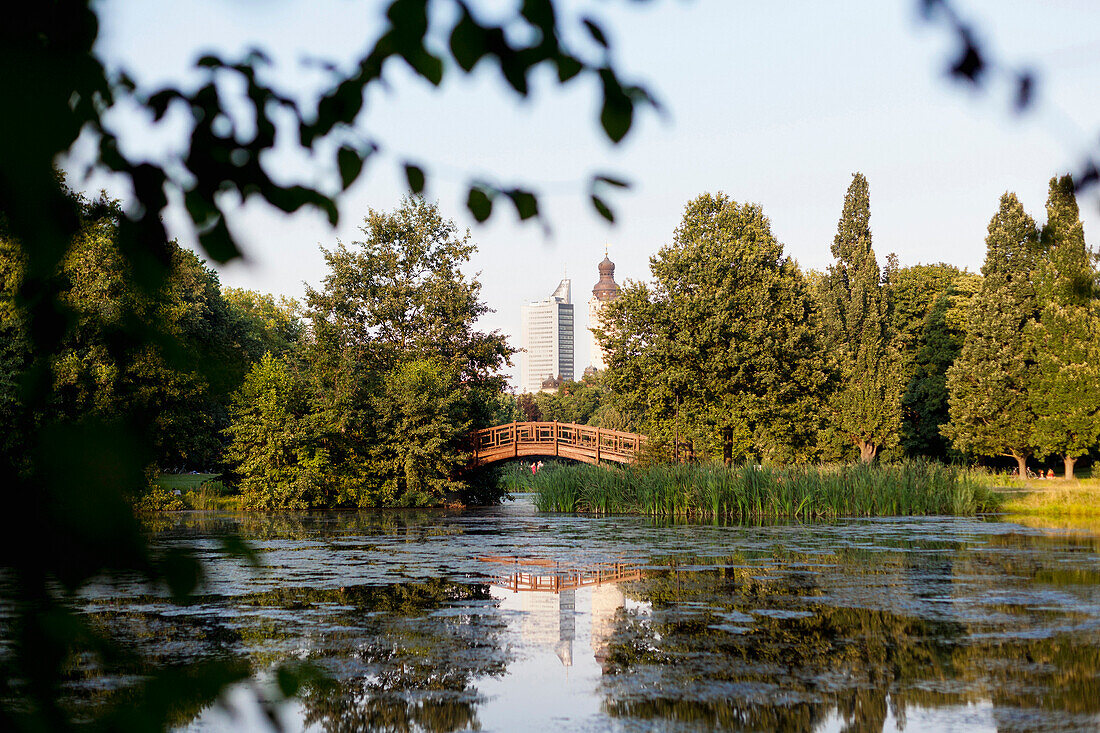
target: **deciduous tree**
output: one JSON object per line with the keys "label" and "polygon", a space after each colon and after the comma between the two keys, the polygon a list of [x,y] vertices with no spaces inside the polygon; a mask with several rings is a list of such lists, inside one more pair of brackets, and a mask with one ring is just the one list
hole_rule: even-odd
{"label": "deciduous tree", "polygon": [[[269,493],[253,503],[266,508],[296,508],[303,502],[332,507],[442,504],[448,492],[457,488],[470,430],[488,425],[499,409],[504,380],[500,371],[513,352],[500,333],[479,331],[474,323],[488,308],[479,299],[480,283],[461,272],[475,248],[468,234],[460,235],[453,222],[443,219],[435,205],[411,196],[394,212],[370,211],[362,228],[364,239],[324,251],[330,270],[320,287],[306,289],[311,338],[301,339],[285,359],[297,377],[290,383],[269,359],[259,376],[293,391],[305,412],[271,412],[272,432],[278,435],[283,424],[304,425],[310,442],[282,455],[261,449],[261,463],[276,459],[302,462],[293,468],[259,465],[240,446],[241,434],[255,432],[244,425],[234,425],[235,456],[240,472],[257,477],[250,485]],[[243,410],[238,402],[237,417],[260,425],[267,417]]]}
{"label": "deciduous tree", "polygon": [[758,204],[739,204],[722,194],[703,194],[689,202],[672,241],[650,259],[653,285],[628,283],[619,299],[609,302],[601,342],[610,355],[605,378],[630,411],[640,416],[638,424],[662,440],[693,440],[697,453],[730,459],[752,456],[771,461],[791,460],[805,449],[813,434],[814,419],[830,378],[815,325],[815,309],[800,271],[771,232],[770,224]]}

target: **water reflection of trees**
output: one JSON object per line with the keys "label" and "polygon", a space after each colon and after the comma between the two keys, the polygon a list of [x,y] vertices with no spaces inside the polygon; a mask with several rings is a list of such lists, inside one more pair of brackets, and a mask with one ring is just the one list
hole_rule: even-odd
{"label": "water reflection of trees", "polygon": [[[377,730],[390,731],[448,731],[477,726],[476,706],[480,700],[473,679],[505,672],[506,660],[499,638],[504,623],[493,614],[479,613],[477,607],[494,603],[485,584],[465,585],[437,579],[422,582],[338,590],[340,605],[352,607],[332,618],[333,628],[324,643],[312,648],[310,656],[328,668],[334,681],[331,686],[316,686],[303,697],[306,724],[319,724],[327,731]],[[431,613],[446,610],[445,617]]]}
{"label": "water reflection of trees", "polygon": [[252,541],[280,540],[311,540],[320,541],[345,535],[382,536],[420,535],[431,536],[460,533],[461,527],[445,521],[459,512],[444,509],[432,510],[376,510],[325,512],[234,513],[224,512],[183,512],[152,515],[145,518],[146,528],[163,539],[171,539],[174,534],[181,533],[190,538],[198,534],[222,535],[231,531]]}
{"label": "water reflection of trees", "polygon": [[[156,598],[130,598],[96,603],[88,616],[97,624],[107,626],[147,653],[130,664],[116,659],[109,668],[99,663],[76,664],[71,682],[73,706],[121,709],[141,690],[140,682],[154,667],[208,660],[226,660],[258,677],[286,660],[303,660],[318,666],[326,680],[309,685],[300,695],[306,723],[328,730],[447,731],[478,726],[476,710],[480,699],[472,680],[504,672],[507,659],[500,638],[503,620],[486,610],[495,604],[485,584],[467,585],[434,578],[428,581],[325,589],[301,587],[282,588],[233,596],[207,596],[184,608]],[[182,705],[172,719],[183,725],[200,712],[199,707]]]}
{"label": "water reflection of trees", "polygon": [[[907,710],[990,701],[1000,730],[1030,730],[1039,725],[1093,730],[1100,712],[1100,633],[1094,608],[1077,611],[1018,598],[995,602],[1010,586],[1031,592],[1039,584],[1072,590],[1100,585],[1100,568],[1059,566],[1058,560],[1043,561],[1035,549],[1047,540],[1029,538],[1027,552],[1013,552],[1021,538],[1008,535],[992,540],[992,552],[898,553],[843,551],[830,557],[786,555],[781,563],[753,563],[740,556],[713,570],[663,570],[622,586],[629,597],[649,605],[649,610],[622,613],[611,641],[604,680],[605,708],[611,715],[699,723],[736,729],[808,730],[837,715],[847,731],[881,731],[889,713],[904,722]],[[789,572],[800,561],[809,566],[836,563],[837,571]],[[1044,711],[1037,719],[1026,711]],[[860,585],[873,590],[860,596]]]}

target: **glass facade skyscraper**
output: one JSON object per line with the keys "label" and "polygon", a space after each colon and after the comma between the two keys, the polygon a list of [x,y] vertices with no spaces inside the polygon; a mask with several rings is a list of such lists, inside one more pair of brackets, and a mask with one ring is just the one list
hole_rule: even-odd
{"label": "glass facade skyscraper", "polygon": [[564,278],[550,297],[546,300],[532,302],[522,306],[522,345],[524,352],[521,357],[521,392],[538,392],[546,379],[559,377],[569,381],[574,380],[574,307],[571,301],[571,281]]}

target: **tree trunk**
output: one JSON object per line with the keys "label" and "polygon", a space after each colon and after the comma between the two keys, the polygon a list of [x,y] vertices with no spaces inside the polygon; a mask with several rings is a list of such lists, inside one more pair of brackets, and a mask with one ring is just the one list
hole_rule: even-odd
{"label": "tree trunk", "polygon": [[862,463],[868,464],[872,462],[876,456],[878,447],[877,445],[865,441],[861,440],[857,440],[857,444],[860,450],[860,459]]}
{"label": "tree trunk", "polygon": [[1077,459],[1076,457],[1072,457],[1068,456],[1064,456],[1065,478],[1071,481],[1074,477],[1074,466]]}
{"label": "tree trunk", "polygon": [[1027,455],[1022,455],[1013,454],[1013,457],[1018,461],[1018,476],[1022,479],[1027,479]]}
{"label": "tree trunk", "polygon": [[732,463],[733,437],[733,431],[732,427],[722,428],[723,444],[723,462],[728,468]]}

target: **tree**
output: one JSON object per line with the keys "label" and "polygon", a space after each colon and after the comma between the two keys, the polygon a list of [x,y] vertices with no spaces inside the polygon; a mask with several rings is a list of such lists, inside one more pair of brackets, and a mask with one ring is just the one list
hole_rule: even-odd
{"label": "tree", "polygon": [[556,393],[542,392],[536,393],[535,398],[543,419],[578,424],[591,424],[602,406],[610,397],[604,378],[600,373],[584,375],[580,381],[565,381],[557,389]]}
{"label": "tree", "polygon": [[887,267],[886,286],[889,303],[889,330],[892,335],[891,345],[899,360],[899,384],[903,387],[900,433],[901,446],[908,455],[934,455],[942,459],[946,456],[944,439],[939,435],[939,425],[946,422],[946,392],[943,388],[944,374],[961,347],[962,334],[952,334],[946,326],[946,312],[959,297],[955,285],[964,274],[956,267],[942,263],[898,268]]}
{"label": "tree", "polygon": [[248,355],[251,362],[258,362],[267,352],[279,357],[290,352],[302,336],[303,330],[299,303],[282,295],[277,300],[271,295],[240,288],[224,287],[222,293],[236,326],[241,347]]}
{"label": "tree", "polygon": [[[460,488],[470,430],[488,425],[499,411],[504,382],[500,371],[513,352],[500,333],[477,331],[474,323],[488,308],[479,300],[480,283],[461,272],[475,249],[468,232],[460,236],[453,222],[443,219],[435,205],[411,196],[394,212],[371,211],[363,222],[364,239],[324,251],[331,270],[319,289],[307,288],[307,312],[312,338],[300,340],[282,360],[272,361],[269,355],[239,395],[235,409],[233,458],[247,481],[249,504],[263,508],[410,506],[443,503],[448,493]],[[270,411],[257,414],[246,406],[268,392],[280,396]],[[254,435],[270,441],[285,432],[284,425],[299,431],[302,437],[272,448]]]}
{"label": "tree", "polygon": [[950,458],[950,445],[940,432],[941,427],[949,421],[946,373],[960,354],[966,334],[966,313],[975,294],[981,286],[981,277],[971,273],[959,273],[946,291],[937,297],[923,321],[923,325],[912,356],[907,387],[902,399],[902,447],[909,456],[925,456],[942,460]]}
{"label": "tree", "polygon": [[968,317],[966,337],[959,357],[947,372],[950,421],[940,430],[959,452],[988,456],[1004,456],[1016,459],[1021,477],[1026,474],[1026,461],[1033,449],[1034,414],[1030,406],[1029,391],[1035,379],[1028,325],[1036,313],[1036,297],[1032,279],[1039,251],[1039,238],[1036,225],[1013,193],[1005,193],[1001,198],[999,211],[989,223],[982,286],[973,300]]}
{"label": "tree", "polygon": [[871,462],[881,448],[898,443],[900,423],[901,367],[896,352],[891,348],[888,321],[888,305],[883,291],[881,275],[872,246],[868,184],[864,176],[856,172],[847,192],[832,249],[836,262],[830,267],[822,288],[822,309],[826,336],[840,366],[841,385],[832,402],[831,414],[836,428],[858,447],[861,461]]}
{"label": "tree", "polygon": [[519,414],[515,421],[532,422],[537,422],[542,421],[543,417],[535,396],[529,393],[523,393],[517,397],[517,409]]}
{"label": "tree", "polygon": [[460,236],[453,222],[442,218],[437,206],[418,197],[408,197],[394,213],[370,210],[361,229],[365,239],[324,251],[330,270],[320,290],[307,288],[307,316],[311,323],[320,363],[339,354],[354,357],[354,371],[388,372],[409,359],[435,359],[457,376],[472,422],[480,428],[487,425],[505,380],[500,371],[514,352],[499,332],[481,332],[474,327],[478,318],[490,310],[480,299],[481,284],[475,279],[468,279],[461,269],[475,250],[468,231]]}
{"label": "tree", "polygon": [[[118,238],[120,210],[115,202],[81,203],[82,228],[61,264],[59,298],[74,320],[48,365],[51,394],[36,418],[73,421],[89,418],[111,422],[126,414],[138,417],[152,450],[148,466],[201,468],[216,465],[223,447],[218,433],[225,427],[227,401],[252,363],[240,344],[238,329],[221,294],[217,275],[192,253],[169,242],[169,271],[160,288],[144,290],[120,249]],[[7,354],[13,361],[7,379],[12,381],[32,358],[25,323],[14,308],[0,315],[9,336]],[[2,267],[9,275],[4,294],[9,305],[22,283],[25,263],[14,242],[5,242]],[[124,337],[133,320],[159,324],[160,338],[137,345]]]}
{"label": "tree", "polygon": [[507,391],[501,393],[493,405],[491,415],[488,423],[490,426],[501,425],[513,422],[523,421],[522,412],[519,405],[519,398],[513,393]]}
{"label": "tree", "polygon": [[384,388],[379,394],[374,412],[380,417],[379,433],[382,438],[371,446],[370,470],[365,473],[375,482],[372,499],[376,505],[416,506],[439,505],[447,494],[463,487],[456,478],[468,459],[465,441],[473,424],[464,406],[464,396],[456,374],[443,361],[423,358],[403,362],[386,375]]}
{"label": "tree", "polygon": [[963,272],[957,267],[944,263],[922,264],[896,269],[885,279],[889,298],[889,331],[893,336],[894,344],[903,361],[903,370],[907,371],[913,357],[919,348],[918,344],[925,328],[927,317],[942,297],[952,291]]}
{"label": "tree", "polygon": [[253,367],[234,397],[230,409],[232,421],[227,431],[231,438],[226,459],[233,464],[241,478],[240,485],[243,509],[301,509],[324,508],[331,505],[329,491],[331,470],[329,457],[317,438],[315,421],[311,417],[308,389],[299,376],[293,373],[286,363],[267,352]]}
{"label": "tree", "polygon": [[652,286],[628,282],[620,297],[607,305],[601,343],[609,355],[605,379],[643,429],[663,441],[690,440],[699,454],[731,459],[755,456],[772,462],[792,459],[806,448],[813,434],[815,416],[829,377],[815,325],[815,311],[802,275],[771,232],[770,223],[758,205],[736,203],[722,194],[703,194],[688,203],[672,241],[651,258]]}
{"label": "tree", "polygon": [[1034,443],[1039,456],[1062,455],[1066,478],[1072,478],[1076,459],[1090,451],[1100,440],[1100,320],[1094,292],[1097,272],[1086,244],[1071,177],[1051,178],[1047,209],[1048,220],[1042,231],[1042,246],[1047,256],[1038,266],[1037,289],[1039,316],[1031,325],[1029,335],[1034,344],[1036,364],[1035,377],[1030,390],[1030,405],[1035,414]]}

